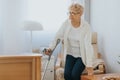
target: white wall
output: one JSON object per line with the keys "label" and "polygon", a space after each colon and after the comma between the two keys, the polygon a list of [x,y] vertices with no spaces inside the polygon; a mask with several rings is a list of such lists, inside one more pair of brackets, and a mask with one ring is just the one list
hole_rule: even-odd
{"label": "white wall", "polygon": [[117,63],[118,57],[119,54],[120,56],[120,8],[119,10],[120,6],[120,0],[91,0],[91,25],[94,31],[98,32],[98,38],[99,46],[99,50],[101,53],[103,58],[104,58],[107,68],[107,72],[120,72],[120,64]]}
{"label": "white wall", "polygon": [[[2,14],[2,4],[0,0],[0,25],[2,24],[2,18],[1,20]],[[0,31],[0,48],[0,52],[2,49],[2,31]],[[1,25],[0,27],[0,30],[2,29]]]}

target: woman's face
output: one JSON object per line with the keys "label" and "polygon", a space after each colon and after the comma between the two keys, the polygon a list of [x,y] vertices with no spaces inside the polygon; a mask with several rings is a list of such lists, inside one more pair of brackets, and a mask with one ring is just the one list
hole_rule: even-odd
{"label": "woman's face", "polygon": [[82,15],[81,12],[77,12],[73,9],[70,9],[69,14],[69,18],[71,21],[75,21],[80,19],[81,15]]}

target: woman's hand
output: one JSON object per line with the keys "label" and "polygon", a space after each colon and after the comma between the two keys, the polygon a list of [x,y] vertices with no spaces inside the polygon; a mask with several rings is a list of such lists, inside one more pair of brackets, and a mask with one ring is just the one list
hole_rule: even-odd
{"label": "woman's hand", "polygon": [[52,50],[49,48],[50,49],[45,49],[45,52],[43,52],[47,55],[50,55]]}
{"label": "woman's hand", "polygon": [[93,75],[94,74],[93,69],[92,67],[86,67],[86,69],[88,73],[88,75]]}

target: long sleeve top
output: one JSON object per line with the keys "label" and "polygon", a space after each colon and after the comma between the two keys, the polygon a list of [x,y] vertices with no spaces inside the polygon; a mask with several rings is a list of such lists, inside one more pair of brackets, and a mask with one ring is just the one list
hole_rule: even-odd
{"label": "long sleeve top", "polygon": [[[92,63],[94,58],[93,49],[91,43],[91,33],[90,26],[86,21],[82,20],[81,19],[80,32],[78,35],[79,35],[79,45],[81,57],[83,62],[86,66],[87,67],[92,67],[93,63]],[[69,45],[68,36],[71,29],[71,27],[72,25],[70,20],[68,18],[62,25],[56,34],[55,38],[54,39],[50,45],[50,48],[53,49],[55,48],[57,40],[60,39],[64,41],[63,48],[64,46],[64,62],[66,59],[65,60],[66,56],[68,53],[67,53],[70,46]]]}

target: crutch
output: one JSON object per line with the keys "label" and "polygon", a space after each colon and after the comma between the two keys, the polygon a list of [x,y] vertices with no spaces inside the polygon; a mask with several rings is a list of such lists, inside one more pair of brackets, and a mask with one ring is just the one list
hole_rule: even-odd
{"label": "crutch", "polygon": [[[54,49],[49,53],[51,53],[48,58],[47,63],[46,63],[44,72],[42,78],[42,80],[44,80],[47,68],[51,58],[52,54],[57,46],[60,42],[60,39],[57,39],[57,42]],[[44,48],[43,53],[46,52],[47,49],[45,49]]]}

